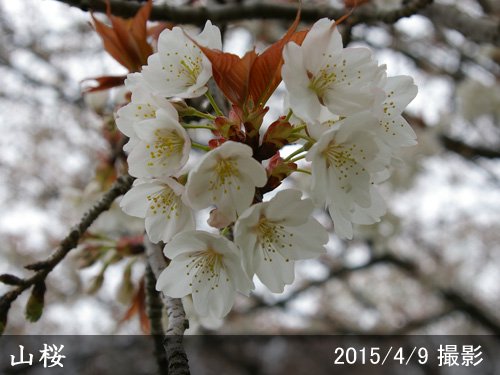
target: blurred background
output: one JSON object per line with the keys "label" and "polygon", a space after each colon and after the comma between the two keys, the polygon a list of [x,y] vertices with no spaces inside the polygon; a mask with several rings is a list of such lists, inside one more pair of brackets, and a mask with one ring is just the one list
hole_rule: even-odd
{"label": "blurred background", "polygon": [[[357,227],[353,241],[341,241],[333,234],[328,245],[328,254],[316,260],[297,262],[295,283],[276,296],[259,287],[250,298],[240,297],[225,322],[199,321],[192,315],[190,333],[271,334],[310,333],[333,334],[467,334],[500,333],[500,84],[500,6],[497,0],[438,0],[418,14],[391,24],[376,22],[351,26],[348,21],[339,26],[346,44],[369,46],[392,75],[404,74],[413,76],[420,92],[404,114],[418,135],[418,145],[404,150],[400,164],[381,190],[390,210],[378,225]],[[84,95],[85,79],[108,75],[122,75],[128,72],[103,51],[102,41],[89,24],[91,14],[54,0],[0,1],[0,259],[0,273],[30,276],[24,265],[47,258],[70,229],[124,168],[120,136],[114,127],[113,111],[126,95],[123,87]],[[139,334],[148,330],[144,298],[144,262],[140,240],[143,222],[125,216],[116,206],[94,223],[85,238],[48,277],[43,317],[36,323],[27,322],[23,312],[30,293],[24,293],[11,307],[6,334]],[[240,54],[256,45],[259,51],[282,36],[292,21],[252,20],[223,24],[225,49]],[[404,1],[373,0],[362,6],[374,13],[404,7]],[[333,0],[303,1],[304,6],[343,8],[342,2]],[[271,102],[273,115],[282,113],[282,93],[278,92]],[[318,213],[320,221],[331,228],[328,217]],[[0,295],[12,288],[0,283]],[[197,1],[186,5],[199,6],[207,3]],[[290,184],[301,184],[301,180],[291,179]],[[174,6],[182,2],[166,1]]]}

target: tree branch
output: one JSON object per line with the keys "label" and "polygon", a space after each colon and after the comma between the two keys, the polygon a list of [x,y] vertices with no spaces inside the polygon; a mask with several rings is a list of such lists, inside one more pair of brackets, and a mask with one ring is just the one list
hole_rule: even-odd
{"label": "tree branch", "polygon": [[476,306],[478,304],[474,301],[470,301],[467,297],[448,287],[436,285],[428,276],[421,274],[417,266],[409,261],[404,261],[392,255],[388,255],[385,260],[391,264],[395,265],[402,269],[409,275],[425,285],[427,285],[441,295],[443,299],[456,309],[466,313],[473,319],[480,323],[487,328],[492,331],[493,334],[500,336],[500,325],[496,318],[492,316],[486,311]]}
{"label": "tree branch", "polygon": [[[218,24],[229,22],[253,19],[295,20],[298,7],[294,5],[279,3],[256,2],[242,4],[212,5],[208,7],[172,6],[164,4],[153,6],[150,17],[151,21],[169,21],[179,23],[189,23],[201,25],[208,20]],[[399,9],[388,11],[374,11],[370,8],[359,7],[349,19],[351,25],[363,22],[374,22],[379,21],[387,23],[393,23],[402,18],[411,16],[432,3],[433,0],[411,0]],[[310,5],[302,7],[301,20],[312,22],[324,17],[337,19],[346,14],[346,10],[327,6]],[[131,17],[140,9],[140,4],[121,0],[109,0],[112,14],[125,18]],[[102,0],[56,0],[86,11],[92,10],[99,12],[106,12],[106,2]]]}
{"label": "tree branch", "polygon": [[149,318],[151,327],[151,335],[154,340],[155,349],[154,353],[158,364],[159,374],[164,375],[168,375],[168,362],[163,345],[163,340],[164,330],[162,322],[163,304],[159,295],[155,288],[156,279],[148,263],[145,276],[146,278],[146,298],[148,318]]}
{"label": "tree branch", "polygon": [[444,27],[456,30],[463,34],[468,39],[478,43],[490,43],[496,45],[500,45],[500,21],[497,19],[483,17],[479,18],[468,15],[457,8],[453,6],[441,4],[434,4],[427,9],[423,10],[423,15],[427,17],[433,22],[436,27]]}
{"label": "tree branch", "polygon": [[[247,313],[263,307],[269,308],[276,307],[283,307],[303,293],[314,287],[320,286],[329,280],[349,274],[353,272],[368,268],[381,263],[391,264],[402,270],[411,277],[425,285],[428,285],[430,289],[435,291],[455,310],[461,311],[469,315],[473,319],[492,331],[493,334],[500,335],[500,325],[496,318],[477,306],[475,302],[469,300],[464,296],[450,288],[435,285],[427,276],[421,274],[418,269],[417,265],[407,260],[402,260],[391,254],[386,254],[375,258],[365,264],[357,267],[343,267],[335,270],[331,270],[326,278],[321,280],[315,280],[305,284],[291,292],[285,299],[270,304],[261,299],[256,299],[257,303],[248,309]],[[424,322],[414,322],[414,325],[422,326]],[[450,310],[444,310],[442,314],[447,314]]]}
{"label": "tree branch", "polygon": [[24,279],[18,278],[12,275],[0,275],[0,281],[10,285],[15,285],[15,288],[3,295],[0,299],[0,334],[3,333],[6,324],[8,312],[11,305],[21,293],[35,285],[43,283],[48,275],[66,256],[72,249],[76,247],[81,237],[91,225],[104,211],[108,210],[115,199],[129,190],[134,179],[132,176],[127,175],[119,178],[94,206],[85,213],[80,221],[62,241],[56,251],[52,253],[50,257],[42,261],[25,266],[26,269],[37,272],[32,277]]}
{"label": "tree branch", "polygon": [[[168,326],[165,333],[164,348],[167,355],[168,365],[168,373],[171,375],[190,375],[189,369],[188,360],[182,343],[184,331],[188,326],[188,322],[186,318],[182,302],[179,298],[172,298],[162,293],[160,293],[163,302],[166,308],[168,317]],[[146,235],[144,241],[148,263],[156,279],[167,266],[167,262],[163,255],[162,248],[157,244],[152,244]]]}
{"label": "tree branch", "polygon": [[476,146],[478,147],[468,145],[463,142],[449,137],[445,135],[441,135],[440,140],[443,146],[448,150],[458,154],[463,157],[467,159],[475,159],[479,157],[491,159],[500,158],[500,152],[490,149],[482,147]]}
{"label": "tree branch", "polygon": [[[331,269],[328,275],[323,279],[310,281],[301,285],[301,286],[292,291],[287,297],[283,299],[270,304],[261,299],[254,297],[252,298],[256,299],[256,303],[246,311],[248,313],[262,307],[283,307],[291,301],[312,288],[320,286],[326,282],[335,278],[339,278],[354,272],[357,271],[369,268],[377,264],[388,262],[389,259],[394,260],[388,255],[384,255],[372,259],[368,262],[362,265],[355,267],[343,267],[335,269]],[[401,267],[408,267],[406,263],[401,263]]]}

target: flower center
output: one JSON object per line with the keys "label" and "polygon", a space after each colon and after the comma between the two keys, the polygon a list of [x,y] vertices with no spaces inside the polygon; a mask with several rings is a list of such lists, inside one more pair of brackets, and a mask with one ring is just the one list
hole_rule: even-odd
{"label": "flower center", "polygon": [[329,68],[329,64],[323,68],[315,75],[307,71],[308,76],[310,80],[308,88],[314,92],[315,92],[321,102],[326,91],[330,86],[330,85],[336,81],[337,76],[335,72]]}
{"label": "flower center", "polygon": [[[337,174],[339,181],[346,179],[351,175],[357,176],[366,170],[359,162],[356,158],[363,160],[367,160],[363,149],[358,147],[357,144],[353,143],[349,145],[337,144],[333,141],[331,141],[328,146],[323,152],[323,154],[326,159],[328,167],[333,167],[338,170]],[[342,189],[348,189],[348,186],[342,186]]]}
{"label": "flower center", "polygon": [[[215,179],[209,180],[209,190],[216,191],[223,187],[223,193],[227,195],[229,187],[233,184],[233,180],[240,176],[240,174],[237,168],[237,163],[235,160],[227,159],[219,159],[215,167]],[[236,183],[236,190],[240,190],[240,185]],[[213,198],[215,202],[218,197],[214,196]]]}
{"label": "flower center", "polygon": [[202,55],[200,50],[193,45],[191,46],[187,43],[185,43],[186,52],[181,56],[179,51],[173,52],[167,52],[165,55],[168,62],[162,66],[162,70],[166,72],[166,81],[171,83],[171,79],[176,80],[180,79],[183,75],[187,80],[187,85],[192,85],[196,83],[197,79],[201,72],[202,68]]}
{"label": "flower center", "polygon": [[167,220],[171,219],[173,213],[177,218],[179,215],[178,211],[180,206],[180,199],[170,188],[166,188],[159,192],[147,196],[147,199],[150,205],[149,208],[154,216],[159,213],[166,216]]}
{"label": "flower center", "polygon": [[263,216],[259,221],[256,228],[258,238],[264,254],[264,260],[271,262],[273,257],[277,252],[284,257],[286,262],[289,262],[288,258],[284,256],[283,251],[288,247],[292,247],[291,240],[294,234],[288,232],[283,225],[270,222]]}
{"label": "flower center", "polygon": [[[175,131],[166,131],[163,129],[156,129],[154,133],[155,139],[154,144],[147,144],[146,147],[150,153],[150,157],[151,161],[146,164],[149,166],[153,166],[154,159],[167,158],[174,154],[178,154],[182,153],[185,141],[183,137]],[[165,166],[167,165],[166,161],[163,161],[162,165]]]}
{"label": "flower center", "polygon": [[179,62],[183,68],[181,71],[187,77],[190,84],[195,84],[200,73],[202,68],[202,59],[201,54],[197,54],[194,58],[191,56],[185,55],[184,58]]}
{"label": "flower center", "polygon": [[[193,293],[198,293],[199,291],[198,287],[202,284],[210,283],[209,284],[212,290],[219,287],[221,272],[224,268],[223,259],[223,255],[210,248],[206,250],[197,252],[189,255],[192,260],[185,266],[188,270],[186,274],[189,276],[194,272],[192,283],[189,284],[192,288],[194,283]],[[226,277],[226,283],[230,280]]]}

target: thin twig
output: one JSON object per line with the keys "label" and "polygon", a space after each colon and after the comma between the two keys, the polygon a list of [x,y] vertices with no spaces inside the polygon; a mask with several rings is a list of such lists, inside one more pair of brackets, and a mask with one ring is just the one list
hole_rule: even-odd
{"label": "thin twig", "polygon": [[119,178],[94,206],[85,213],[79,223],[71,229],[70,233],[62,240],[59,246],[46,260],[31,264],[26,266],[27,269],[35,272],[34,276],[24,279],[18,279],[14,289],[4,294],[0,299],[0,324],[5,324],[8,312],[12,303],[16,300],[19,295],[34,285],[42,283],[53,269],[62,261],[71,250],[77,246],[79,241],[83,235],[91,225],[104,211],[108,210],[115,199],[129,190],[134,179],[133,177],[127,175]]}

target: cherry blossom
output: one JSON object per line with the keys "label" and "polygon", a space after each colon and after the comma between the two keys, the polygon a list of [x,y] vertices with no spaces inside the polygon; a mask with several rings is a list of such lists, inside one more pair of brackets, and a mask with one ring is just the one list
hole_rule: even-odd
{"label": "cherry blossom", "polygon": [[202,209],[214,205],[218,208],[220,214],[232,222],[247,208],[251,205],[255,192],[255,188],[265,185],[267,177],[264,167],[252,157],[252,149],[248,146],[238,142],[228,141],[204,155],[197,166],[190,172],[186,186],[186,195],[191,206],[195,209]]}
{"label": "cherry blossom", "polygon": [[256,274],[263,283],[273,292],[278,293],[283,291],[285,285],[294,282],[294,260],[313,258],[325,252],[324,245],[328,240],[328,234],[322,225],[311,216],[314,206],[311,199],[301,199],[301,191],[290,189],[278,192],[270,201],[252,205],[240,216],[235,225],[234,235],[236,244],[242,249],[244,267],[249,276]]}
{"label": "cherry blossom", "polygon": [[164,98],[158,95],[153,94],[150,87],[147,84],[140,73],[130,73],[125,81],[125,85],[131,92],[131,102],[117,111],[116,116],[116,125],[121,132],[130,138],[128,143],[124,146],[124,150],[128,152],[139,142],[139,140],[134,129],[134,125],[144,120],[156,118],[156,111],[161,108],[170,114],[173,118],[177,118],[178,114],[172,104]]}
{"label": "cherry blossom", "polygon": [[373,175],[384,170],[390,161],[390,152],[376,137],[373,131],[378,124],[378,120],[367,111],[346,118],[338,122],[319,139],[308,152],[306,159],[312,162],[312,195],[317,204],[327,204],[333,220],[337,224],[335,230],[338,235],[345,238],[352,238],[352,231],[346,230],[346,225],[339,225],[341,218],[352,223],[352,212],[356,204],[362,208],[368,208],[372,206],[370,190]]}
{"label": "cherry blossom", "polygon": [[156,243],[160,241],[167,242],[176,234],[182,231],[195,229],[193,213],[190,208],[183,203],[182,198],[184,187],[172,178],[166,178],[162,180],[153,180],[149,181],[137,180],[131,190],[125,194],[120,203],[123,211],[132,216],[145,218],[145,229],[152,243]]}
{"label": "cherry blossom", "polygon": [[128,157],[129,168],[129,172],[132,176],[139,177],[169,177],[182,168],[188,159],[191,146],[191,142],[186,130],[179,124],[176,113],[174,118],[171,112],[163,109],[158,109],[155,119],[144,120],[134,125],[134,130],[140,141],[133,148]]}
{"label": "cherry blossom", "polygon": [[157,281],[156,288],[171,297],[178,298],[191,294],[195,310],[202,316],[209,316],[220,318],[227,315],[233,305],[237,290],[247,296],[254,285],[243,270],[240,260],[241,253],[237,246],[226,238],[221,236],[201,231],[186,231],[175,236],[164,248],[164,255],[172,260],[169,265],[160,275]]}
{"label": "cherry blossom", "polygon": [[[242,57],[222,51],[220,31],[208,21],[199,36],[189,36],[179,27],[163,31],[158,42],[158,52],[150,56],[142,71],[128,76],[126,86],[132,93],[131,102],[117,112],[117,126],[130,140],[127,145],[129,173],[139,179],[121,201],[122,209],[130,215],[145,218],[146,231],[152,242],[167,242],[163,253],[172,261],[157,280],[157,289],[172,297],[192,299],[196,317],[223,318],[232,308],[237,292],[248,294],[253,287],[252,280],[255,275],[271,292],[279,293],[294,280],[295,262],[325,254],[328,232],[313,216],[314,207],[327,209],[333,221],[335,234],[349,240],[354,236],[354,224],[368,225],[379,221],[387,210],[377,184],[390,177],[398,148],[415,145],[416,135],[401,114],[418,91],[411,77],[404,76],[387,77],[385,65],[379,65],[368,48],[343,48],[341,36],[334,21],[322,18],[307,31],[298,31],[299,15],[285,35],[261,54],[252,49]],[[283,77],[286,89],[285,112],[267,123],[270,112],[266,104]],[[205,94],[212,108],[209,113],[189,102],[174,108],[168,98],[193,98]],[[303,198],[300,190],[288,188],[284,180],[299,172],[310,186],[310,198]],[[220,92],[231,105],[229,110],[221,109],[206,85],[212,76]],[[194,230],[200,210],[211,208],[207,222],[217,234]],[[189,159],[191,148],[205,152],[201,157]],[[288,146],[294,147],[291,153],[280,154]]]}
{"label": "cherry blossom", "polygon": [[[158,42],[158,52],[148,57],[148,65],[143,68],[142,73],[145,79],[156,93],[169,97],[193,98],[203,95],[206,91],[206,84],[212,76],[211,63],[181,28],[175,26],[172,30],[166,29],[161,33]],[[207,21],[203,31],[192,39],[201,45],[221,50],[222,46],[220,30],[209,21]]]}
{"label": "cherry blossom", "polygon": [[374,106],[378,87],[385,79],[385,66],[379,66],[373,58],[371,51],[365,48],[342,48],[342,42],[340,34],[335,26],[334,22],[325,18],[320,20],[315,23],[305,38],[301,46],[294,43],[288,43],[283,52],[285,62],[282,69],[282,75],[287,89],[290,106],[296,115],[307,122],[314,122],[320,114],[321,107],[325,106],[333,113],[344,116],[366,110]]}

